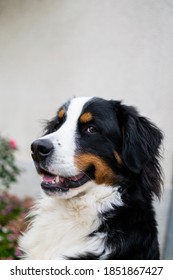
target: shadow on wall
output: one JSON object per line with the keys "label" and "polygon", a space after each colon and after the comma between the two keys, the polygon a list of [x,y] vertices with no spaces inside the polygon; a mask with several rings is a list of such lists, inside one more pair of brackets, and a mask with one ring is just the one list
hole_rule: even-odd
{"label": "shadow on wall", "polygon": [[173,187],[172,185],[171,193],[171,197],[169,209],[168,214],[168,220],[166,232],[165,237],[165,242],[163,250],[163,258],[167,260],[171,259],[172,261],[173,259]]}

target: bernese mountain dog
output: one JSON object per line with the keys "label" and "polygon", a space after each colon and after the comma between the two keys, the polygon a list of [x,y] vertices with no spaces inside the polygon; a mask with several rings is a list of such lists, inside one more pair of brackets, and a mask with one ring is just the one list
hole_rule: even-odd
{"label": "bernese mountain dog", "polygon": [[107,100],[96,97],[80,97],[72,99],[60,107],[54,118],[46,124],[44,135],[31,144],[32,155],[37,171],[41,176],[41,182],[42,194],[31,214],[32,220],[30,227],[20,238],[20,245],[25,259],[73,259],[77,260],[86,259],[107,260],[122,259],[160,259],[159,250],[157,224],[152,203],[155,196],[160,197],[162,185],[162,174],[159,162],[160,156],[160,148],[163,137],[161,132],[154,124],[144,117],[140,116],[134,107],[124,105],[121,101]]}

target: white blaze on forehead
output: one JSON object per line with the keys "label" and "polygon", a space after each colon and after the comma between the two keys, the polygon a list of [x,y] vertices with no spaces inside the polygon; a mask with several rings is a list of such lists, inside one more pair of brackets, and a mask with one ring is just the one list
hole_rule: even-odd
{"label": "white blaze on forehead", "polygon": [[67,117],[66,124],[68,123],[71,124],[75,124],[76,126],[77,122],[77,121],[82,111],[83,106],[91,99],[93,98],[89,97],[78,97],[80,98],[75,98],[71,100],[67,113]]}
{"label": "white blaze on forehead", "polygon": [[[62,134],[62,132],[63,132],[66,139],[68,135],[68,137],[73,143],[74,145],[74,139],[77,126],[77,123],[82,111],[83,107],[86,103],[86,102],[90,100],[92,98],[84,97],[79,97],[81,98],[76,98],[72,99],[67,111],[67,117],[65,122],[62,126],[57,132],[57,134]],[[63,137],[62,135],[60,136]]]}
{"label": "white blaze on forehead", "polygon": [[55,132],[42,137],[42,139],[48,139],[53,143],[54,147],[54,152],[50,160],[50,165],[48,166],[49,172],[66,177],[72,176],[76,175],[79,171],[77,170],[75,165],[74,162],[74,158],[76,147],[75,135],[77,127],[77,123],[80,116],[82,112],[83,106],[93,97],[78,97],[80,98],[76,98],[72,99],[67,110],[66,115],[67,116],[65,121],[59,129]]}

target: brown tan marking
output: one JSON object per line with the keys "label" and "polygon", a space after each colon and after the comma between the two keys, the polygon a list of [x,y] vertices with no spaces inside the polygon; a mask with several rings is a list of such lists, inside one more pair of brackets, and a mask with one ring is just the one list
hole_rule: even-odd
{"label": "brown tan marking", "polygon": [[76,164],[79,169],[84,171],[91,166],[94,166],[95,168],[95,180],[97,184],[113,185],[116,181],[116,176],[113,171],[107,164],[104,160],[97,156],[90,154],[81,154],[77,156],[76,156],[75,160]]}
{"label": "brown tan marking", "polygon": [[114,154],[118,164],[121,165],[123,164],[122,158],[121,157],[116,150],[115,152],[114,150]]}
{"label": "brown tan marking", "polygon": [[83,114],[80,116],[80,121],[81,123],[85,123],[90,122],[93,118],[92,114],[89,112],[87,112]]}
{"label": "brown tan marking", "polygon": [[63,118],[65,113],[64,109],[60,109],[60,111],[58,111],[58,116],[61,120]]}

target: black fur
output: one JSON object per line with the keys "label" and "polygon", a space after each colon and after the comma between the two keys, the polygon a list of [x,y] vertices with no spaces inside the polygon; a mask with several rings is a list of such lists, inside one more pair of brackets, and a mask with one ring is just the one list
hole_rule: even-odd
{"label": "black fur", "polygon": [[[82,113],[89,112],[95,117],[89,123],[83,124],[79,119],[76,134],[77,135],[76,142],[77,148],[76,153],[86,153],[93,154],[103,159],[110,167],[116,175],[116,180],[113,185],[119,185],[122,199],[125,205],[121,207],[115,207],[100,216],[102,223],[98,230],[91,234],[96,236],[100,233],[106,234],[105,243],[105,251],[109,251],[108,259],[160,259],[157,229],[157,225],[152,204],[154,196],[159,198],[161,193],[162,179],[162,174],[159,162],[160,156],[160,148],[163,137],[162,132],[152,123],[147,119],[140,116],[134,107],[126,106],[117,101],[107,101],[100,98],[93,98],[83,106]],[[46,134],[53,132],[62,125],[56,116],[46,127]],[[93,251],[73,258],[76,259],[101,259],[104,252],[100,255],[95,255]],[[87,130],[87,126],[94,126],[95,132],[88,136]],[[115,158],[115,151],[118,153],[122,161],[121,165]]]}
{"label": "black fur", "polygon": [[[92,234],[96,235],[101,232],[106,233],[107,237],[105,241],[105,250],[109,248],[110,252],[108,259],[160,259],[157,231],[157,225],[153,208],[152,203],[154,195],[160,197],[162,181],[162,174],[159,162],[160,155],[159,151],[163,137],[161,131],[152,123],[147,119],[139,115],[135,108],[123,105],[119,102],[115,101],[107,101],[96,98],[84,106],[83,112],[88,111],[92,113],[95,117],[91,124],[97,128],[97,133],[91,138],[81,135],[78,141],[80,150],[98,155],[108,163],[117,175],[117,179],[116,183],[121,186],[120,190],[124,204],[124,207],[114,207],[114,209],[105,213],[101,216],[102,224],[98,230]],[[123,162],[122,166],[118,165],[113,157],[112,150],[116,150],[121,155]],[[101,255],[96,257],[92,252],[78,257],[78,259],[100,259]],[[79,127],[79,133],[81,128]]]}

